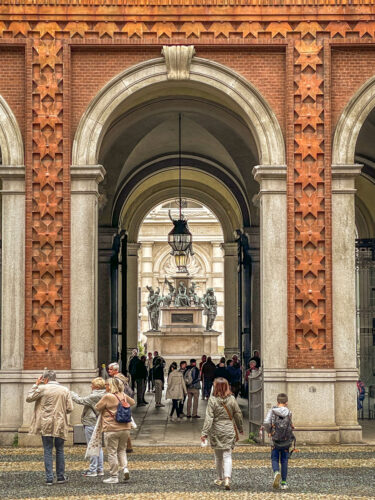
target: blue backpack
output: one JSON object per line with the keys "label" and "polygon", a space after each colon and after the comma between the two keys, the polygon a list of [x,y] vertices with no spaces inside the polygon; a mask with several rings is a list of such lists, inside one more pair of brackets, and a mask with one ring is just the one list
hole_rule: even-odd
{"label": "blue backpack", "polygon": [[131,410],[130,406],[127,402],[125,398],[125,400],[120,400],[116,394],[114,394],[118,400],[119,402],[117,408],[116,414],[115,417],[111,411],[107,409],[107,410],[114,418],[116,422],[121,423],[130,423],[132,418]]}

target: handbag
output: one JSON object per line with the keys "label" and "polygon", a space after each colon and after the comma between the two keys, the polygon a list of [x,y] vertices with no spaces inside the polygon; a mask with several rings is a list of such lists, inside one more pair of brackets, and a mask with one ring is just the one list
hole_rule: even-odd
{"label": "handbag", "polygon": [[126,399],[124,400],[120,400],[116,394],[113,395],[117,398],[119,402],[117,408],[116,415],[114,415],[111,411],[107,409],[108,413],[114,418],[116,422],[121,423],[130,423],[132,419],[131,410],[129,403],[127,403]]}
{"label": "handbag", "polygon": [[238,442],[239,440],[239,435],[237,427],[229,410],[225,404],[226,403],[223,403],[223,407],[224,407],[233,425],[235,433],[235,441]]}

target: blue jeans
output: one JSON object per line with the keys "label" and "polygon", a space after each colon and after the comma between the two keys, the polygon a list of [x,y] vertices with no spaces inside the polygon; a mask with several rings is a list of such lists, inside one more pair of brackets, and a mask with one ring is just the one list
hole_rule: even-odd
{"label": "blue jeans", "polygon": [[287,477],[288,467],[289,449],[283,450],[279,450],[275,448],[273,448],[271,452],[272,467],[273,471],[273,472],[278,471],[279,471],[279,461],[281,464],[281,479],[282,481],[286,481]]}
{"label": "blue jeans", "polygon": [[57,479],[60,480],[64,479],[65,475],[65,469],[64,446],[64,440],[61,438],[49,436],[42,436],[42,439],[44,451],[44,461],[46,476],[46,481],[53,481],[53,445],[55,445],[56,451],[56,471]]}
{"label": "blue jeans", "polygon": [[[89,472],[102,472],[103,470],[103,450],[104,449],[100,448],[99,456],[94,456],[90,458],[90,461]],[[94,430],[94,426],[84,426],[85,435],[87,444],[88,444],[90,440]]]}

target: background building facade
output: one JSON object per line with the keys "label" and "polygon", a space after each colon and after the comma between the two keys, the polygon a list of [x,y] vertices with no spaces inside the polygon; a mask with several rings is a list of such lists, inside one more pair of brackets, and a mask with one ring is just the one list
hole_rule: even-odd
{"label": "background building facade", "polygon": [[[371,2],[316,0],[304,5],[294,0],[273,1],[149,0],[73,0],[0,1],[0,131],[2,195],[2,298],[0,435],[2,442],[11,442],[18,431],[21,443],[31,442],[27,435],[31,409],[24,404],[26,390],[45,366],[59,370],[59,379],[79,392],[96,373],[98,363],[136,346],[138,329],[139,229],[146,215],[155,207],[176,197],[177,174],[176,125],[179,111],[184,115],[183,174],[184,196],[208,207],[220,222],[223,237],[224,341],[226,354],[237,352],[241,343],[249,349],[249,337],[260,344],[263,367],[263,401],[266,410],[280,391],[288,392],[300,438],[305,441],[343,442],[361,439],[356,407],[357,339],[371,337],[373,308],[367,307],[368,324],[356,327],[355,240],[375,238],[374,188],[375,154],[373,135],[375,100],[375,12]],[[374,360],[373,346],[368,345],[368,358]]]}

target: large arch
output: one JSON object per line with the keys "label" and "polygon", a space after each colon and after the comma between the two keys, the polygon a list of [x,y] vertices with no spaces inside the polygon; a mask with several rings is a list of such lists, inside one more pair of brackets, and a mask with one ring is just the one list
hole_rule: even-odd
{"label": "large arch", "polygon": [[[96,281],[92,277],[97,271],[97,261],[91,250],[97,247],[97,212],[98,184],[105,174],[100,162],[101,147],[105,139],[128,112],[164,95],[196,95],[226,108],[239,117],[250,134],[259,164],[252,169],[252,163],[244,174],[253,177],[261,185],[258,194],[245,202],[256,203],[260,216],[260,243],[261,321],[262,351],[265,370],[265,400],[272,400],[274,396],[270,380],[280,377],[280,383],[284,383],[287,365],[287,245],[286,174],[284,138],[274,112],[258,90],[240,75],[228,67],[206,59],[194,58],[182,74],[171,74],[164,58],[158,58],[144,62],[126,70],[113,79],[94,97],[81,119],[74,138],[71,169],[72,179],[71,292],[71,329],[72,367],[81,359],[87,359],[86,346],[89,341],[95,342],[97,328],[96,319],[97,315],[95,298],[97,291]],[[211,182],[203,189],[198,176],[192,182],[186,195],[198,200],[205,194],[204,203],[216,213],[223,226],[227,238],[224,244],[225,260],[225,300],[236,315],[236,289],[238,253],[233,230],[241,228],[241,204],[233,190],[216,176],[214,190]],[[150,188],[143,204],[141,196],[125,215],[117,218],[119,222],[128,216],[125,228],[131,232],[127,249],[128,262],[127,283],[136,283],[137,255],[139,246],[136,242],[137,227],[151,205],[175,195],[175,183],[164,179],[161,194],[158,187]],[[151,175],[163,175],[167,170],[171,176],[176,164],[154,170]],[[127,325],[137,325],[136,308],[132,307],[133,314],[127,314]],[[227,329],[236,338],[238,329],[232,325]],[[133,185],[123,202],[130,198],[137,185]],[[82,289],[85,289],[87,306],[83,307]],[[220,186],[223,192],[220,196],[213,191]],[[82,235],[83,225],[92,229]],[[144,187],[149,175],[145,170]],[[137,329],[127,327],[129,333]],[[128,349],[136,346],[128,343]],[[132,172],[127,179],[132,180]],[[237,349],[234,343],[230,348]]]}
{"label": "large arch", "polygon": [[[236,72],[218,63],[202,58],[193,58],[188,79],[191,83],[215,89],[235,103],[242,110],[244,119],[254,136],[257,145],[260,163],[264,165],[285,165],[285,151],[284,140],[279,123],[271,108],[255,87]],[[80,121],[73,144],[72,159],[72,165],[96,165],[98,161],[100,145],[105,133],[114,119],[119,110],[123,111],[125,102],[128,97],[141,89],[143,90],[169,80],[167,67],[164,58],[157,58],[138,64],[124,71],[111,80],[93,99]]]}
{"label": "large arch", "polygon": [[24,149],[22,135],[16,119],[10,107],[4,98],[0,95],[0,145],[2,160],[0,167],[0,178],[2,183],[1,196],[2,238],[1,313],[1,353],[0,380],[6,383],[1,383],[0,431],[3,435],[3,443],[11,444],[15,433],[22,424],[22,413],[15,418],[14,413],[14,405],[9,405],[8,401],[22,401],[23,395],[22,385],[18,384],[23,367],[24,351],[24,322],[25,316],[24,301],[25,285],[24,281],[25,271],[25,182]]}

